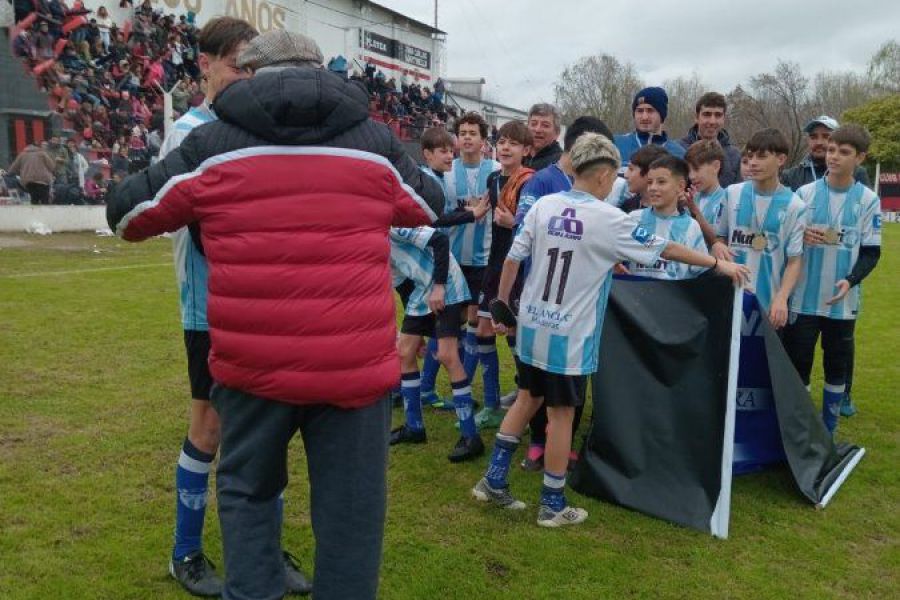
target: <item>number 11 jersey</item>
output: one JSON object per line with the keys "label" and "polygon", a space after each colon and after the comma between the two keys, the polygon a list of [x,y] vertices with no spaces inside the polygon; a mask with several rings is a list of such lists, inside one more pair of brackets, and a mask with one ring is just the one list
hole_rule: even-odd
{"label": "number 11 jersey", "polygon": [[508,255],[510,259],[520,262],[530,257],[532,265],[520,299],[517,333],[517,353],[522,362],[552,373],[567,375],[586,375],[597,371],[601,330],[612,279],[612,268],[616,263],[627,260],[642,264],[654,264],[669,242],[648,232],[625,213],[585,192],[573,190],[542,197],[529,211]]}

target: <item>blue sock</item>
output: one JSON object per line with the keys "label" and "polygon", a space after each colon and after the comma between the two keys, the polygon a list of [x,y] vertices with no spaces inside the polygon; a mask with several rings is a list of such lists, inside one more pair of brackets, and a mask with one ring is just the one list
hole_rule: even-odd
{"label": "blue sock", "polygon": [[826,382],[824,386],[823,395],[822,414],[823,422],[830,433],[834,433],[837,427],[840,405],[845,393],[846,384],[830,384]]}
{"label": "blue sock", "polygon": [[176,518],[175,539],[172,558],[177,561],[192,553],[202,550],[202,536],[207,502],[209,471],[214,455],[205,453],[199,450],[186,438],[177,465],[175,478],[176,490]]}
{"label": "blue sock", "polygon": [[544,470],[543,484],[540,501],[541,504],[548,507],[556,513],[564,509],[566,505],[566,499],[564,494],[564,490],[566,481],[566,475],[556,475]]}
{"label": "blue sock", "polygon": [[500,390],[499,381],[499,360],[496,345],[496,338],[493,336],[489,337],[477,337],[478,353],[482,368],[484,403],[486,408],[497,409],[499,406]]}
{"label": "blue sock", "polygon": [[401,374],[401,391],[403,398],[406,421],[406,425],[410,430],[420,431],[424,430],[420,391],[420,372],[414,372]]}
{"label": "blue sock", "polygon": [[463,436],[469,438],[477,436],[477,432],[473,414],[473,404],[471,394],[471,387],[468,380],[462,380],[460,381],[451,383],[453,394],[453,400],[460,427],[460,431]]}
{"label": "blue sock", "polygon": [[437,359],[437,352],[438,342],[436,338],[429,338],[423,365],[421,381],[421,394],[424,396],[434,392],[436,380],[440,366],[440,364]]}
{"label": "blue sock", "polygon": [[497,489],[505,488],[508,486],[507,479],[511,461],[520,441],[518,437],[497,432],[496,437],[495,444],[485,477],[492,488]]}
{"label": "blue sock", "polygon": [[478,364],[479,355],[477,345],[476,326],[469,324],[466,333],[464,347],[465,351],[463,363],[467,377],[471,383]]}

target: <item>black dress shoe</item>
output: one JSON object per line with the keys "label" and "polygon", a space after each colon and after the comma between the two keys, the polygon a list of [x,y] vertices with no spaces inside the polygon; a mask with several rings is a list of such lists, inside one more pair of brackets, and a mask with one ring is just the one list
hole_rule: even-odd
{"label": "black dress shoe", "polygon": [[391,431],[390,438],[390,445],[403,444],[426,444],[427,438],[425,430],[412,430],[405,425]]}

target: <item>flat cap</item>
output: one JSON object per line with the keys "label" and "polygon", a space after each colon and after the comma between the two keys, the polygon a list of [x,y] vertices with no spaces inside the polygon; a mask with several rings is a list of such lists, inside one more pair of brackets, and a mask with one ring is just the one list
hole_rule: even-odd
{"label": "flat cap", "polygon": [[260,35],[251,40],[237,59],[237,68],[249,68],[255,70],[266,67],[303,66],[303,65],[320,66],[323,62],[323,55],[317,43],[312,39],[302,34],[291,32],[281,29],[274,29]]}

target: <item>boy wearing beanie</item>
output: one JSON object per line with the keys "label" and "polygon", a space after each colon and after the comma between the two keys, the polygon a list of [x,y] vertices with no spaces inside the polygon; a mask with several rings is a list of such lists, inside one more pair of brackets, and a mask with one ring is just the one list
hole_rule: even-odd
{"label": "boy wearing beanie", "polygon": [[647,87],[637,93],[632,101],[632,108],[635,129],[631,132],[616,135],[614,140],[622,159],[621,171],[628,167],[631,155],[641,147],[652,144],[662,146],[671,154],[680,158],[684,157],[685,149],[675,141],[669,139],[663,128],[663,124],[667,116],[668,97],[664,89],[660,87]]}

